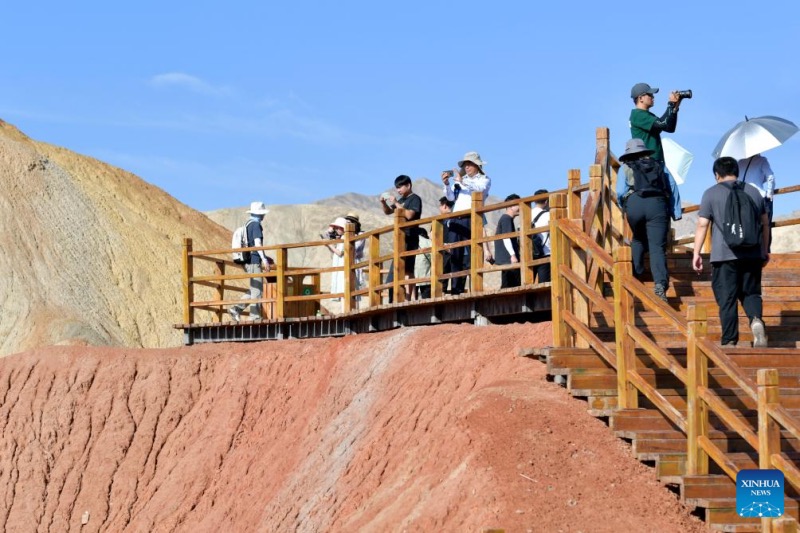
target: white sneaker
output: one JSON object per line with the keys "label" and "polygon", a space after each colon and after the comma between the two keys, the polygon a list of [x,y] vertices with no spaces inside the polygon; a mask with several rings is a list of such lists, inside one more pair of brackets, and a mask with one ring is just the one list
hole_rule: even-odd
{"label": "white sneaker", "polygon": [[227,310],[232,320],[233,321],[238,323],[240,320],[240,313],[235,307],[231,307]]}
{"label": "white sneaker", "polygon": [[764,324],[762,320],[758,318],[754,318],[751,324],[751,330],[753,334],[753,347],[763,348],[767,347],[767,338]]}

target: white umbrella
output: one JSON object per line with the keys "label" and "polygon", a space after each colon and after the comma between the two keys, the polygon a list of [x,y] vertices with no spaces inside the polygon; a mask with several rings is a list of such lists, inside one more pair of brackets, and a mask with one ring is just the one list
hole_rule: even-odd
{"label": "white umbrella", "polygon": [[683,184],[694,157],[693,154],[671,139],[666,137],[662,139],[662,145],[666,168],[675,180],[678,185]]}
{"label": "white umbrella", "polygon": [[764,116],[751,119],[745,117],[745,121],[738,123],[723,136],[712,153],[713,158],[729,156],[738,160],[754,156],[772,148],[779,146],[798,131],[798,127],[790,121],[774,116]]}

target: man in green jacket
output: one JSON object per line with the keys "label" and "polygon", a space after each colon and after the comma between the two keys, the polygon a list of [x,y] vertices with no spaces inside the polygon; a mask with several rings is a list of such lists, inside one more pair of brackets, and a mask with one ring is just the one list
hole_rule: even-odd
{"label": "man in green jacket", "polygon": [[654,106],[654,96],[660,89],[651,87],[646,83],[638,83],[632,87],[631,94],[635,107],[631,112],[629,122],[632,137],[642,139],[646,147],[653,152],[652,158],[664,163],[664,158],[661,137],[661,131],[673,133],[677,125],[677,115],[681,99],[676,91],[670,93],[667,111],[659,118],[649,110]]}

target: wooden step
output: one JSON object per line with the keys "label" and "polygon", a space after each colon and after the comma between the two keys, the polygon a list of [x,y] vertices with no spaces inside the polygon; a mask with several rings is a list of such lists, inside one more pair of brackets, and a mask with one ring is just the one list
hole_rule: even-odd
{"label": "wooden step", "polygon": [[[580,391],[579,396],[586,396],[595,394],[583,394],[582,391],[590,391],[600,389],[617,389],[617,377],[615,371],[607,369],[572,369],[568,375],[567,386],[570,391]],[[656,388],[666,388],[675,389],[684,387],[683,383],[669,371],[662,369],[650,369],[644,368],[637,371],[647,383]],[[733,379],[719,369],[709,369],[709,388],[733,388],[737,386]],[[782,388],[793,389],[800,386],[800,381],[797,375],[785,375],[779,374],[779,383]]]}

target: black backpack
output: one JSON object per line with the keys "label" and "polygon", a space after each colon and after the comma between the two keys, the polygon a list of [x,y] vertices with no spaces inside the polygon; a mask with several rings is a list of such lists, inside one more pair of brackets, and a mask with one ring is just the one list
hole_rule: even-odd
{"label": "black backpack", "polygon": [[[544,251],[544,244],[545,242],[542,233],[537,233],[532,235],[533,257],[534,259],[541,258],[545,256]],[[538,220],[544,213],[549,212],[549,207],[546,207],[535,216],[531,224],[532,229]]]}
{"label": "black backpack", "polygon": [[726,200],[721,227],[725,243],[733,250],[746,250],[761,245],[762,229],[761,218],[757,204],[745,191],[746,183],[738,181],[722,183],[729,188],[730,192]]}
{"label": "black backpack", "polygon": [[628,184],[631,186],[633,191],[637,193],[642,197],[659,196],[664,196],[669,197],[671,192],[669,185],[669,181],[664,171],[662,163],[653,159],[647,158],[627,162],[626,164],[633,172],[633,184],[628,179]]}

